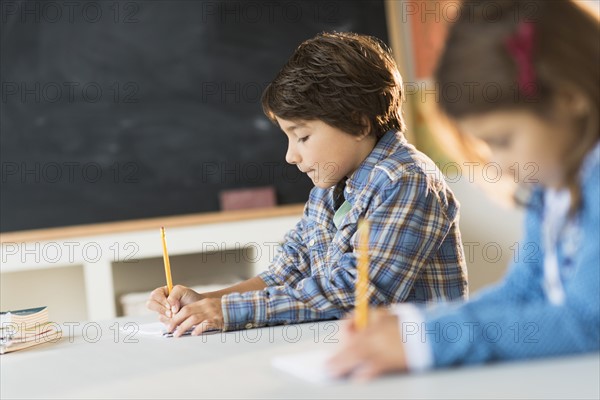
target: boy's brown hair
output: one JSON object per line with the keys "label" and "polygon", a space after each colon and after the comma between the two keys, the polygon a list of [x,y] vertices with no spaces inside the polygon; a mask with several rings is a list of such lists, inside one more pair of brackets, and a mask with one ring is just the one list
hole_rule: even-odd
{"label": "boy's brown hair", "polygon": [[402,115],[402,80],[396,64],[387,45],[374,37],[352,33],[335,33],[322,33],[302,43],[262,94],[262,104],[265,114],[277,125],[276,117],[289,120],[319,120],[350,134],[359,135],[369,128],[369,133],[379,138],[390,130],[404,131],[405,127]]}

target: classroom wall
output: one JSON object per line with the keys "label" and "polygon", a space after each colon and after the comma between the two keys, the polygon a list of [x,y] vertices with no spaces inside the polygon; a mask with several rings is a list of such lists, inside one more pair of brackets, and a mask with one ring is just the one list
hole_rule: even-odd
{"label": "classroom wall", "polygon": [[511,247],[521,239],[523,218],[524,214],[522,209],[516,208],[507,208],[496,203],[476,185],[468,182],[468,178],[464,177],[455,183],[449,183],[461,205],[460,228],[467,261],[469,280],[469,286],[471,295],[484,287],[494,283],[502,278],[515,255]]}

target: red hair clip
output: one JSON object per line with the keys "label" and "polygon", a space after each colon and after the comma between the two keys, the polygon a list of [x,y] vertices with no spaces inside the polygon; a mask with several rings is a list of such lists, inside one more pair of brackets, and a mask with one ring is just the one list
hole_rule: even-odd
{"label": "red hair clip", "polygon": [[523,21],[518,27],[515,33],[506,40],[506,46],[508,51],[516,63],[518,72],[518,85],[521,92],[528,97],[533,97],[536,93],[536,77],[533,62],[533,54],[535,39],[535,26],[533,22],[529,21]]}

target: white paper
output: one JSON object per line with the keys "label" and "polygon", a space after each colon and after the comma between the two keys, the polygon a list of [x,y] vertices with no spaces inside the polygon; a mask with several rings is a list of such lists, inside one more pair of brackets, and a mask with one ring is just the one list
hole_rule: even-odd
{"label": "white paper", "polygon": [[[160,322],[156,322],[152,323],[149,323],[137,325],[138,330],[134,333],[132,326],[125,326],[121,328],[124,331],[131,333],[159,337],[172,337],[173,335],[167,331],[165,325]],[[192,333],[195,326],[187,330],[182,336],[188,336]],[[212,333],[219,332],[219,330],[208,330],[202,334],[208,334]]]}
{"label": "white paper", "polygon": [[332,377],[326,367],[326,361],[334,355],[329,351],[313,351],[272,358],[272,366],[288,373],[296,377],[313,383],[317,383],[321,384],[334,382],[335,378]]}
{"label": "white paper", "polygon": [[[138,330],[136,333],[143,335],[161,336],[167,333],[165,325],[160,322],[150,323],[142,324],[138,325]],[[132,328],[124,330],[131,330]]]}

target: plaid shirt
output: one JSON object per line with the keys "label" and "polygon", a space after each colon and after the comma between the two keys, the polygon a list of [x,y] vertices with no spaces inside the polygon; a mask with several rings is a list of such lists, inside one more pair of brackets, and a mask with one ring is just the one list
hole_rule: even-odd
{"label": "plaid shirt", "polygon": [[259,327],[269,325],[339,318],[353,309],[358,245],[357,221],[363,217],[369,220],[371,228],[369,241],[370,275],[369,297],[372,305],[386,305],[399,302],[416,302],[420,303],[467,298],[467,273],[458,224],[459,216],[459,204],[432,160],[407,143],[402,134],[390,131],[381,138],[371,153],[345,183],[344,197],[352,206],[337,229],[333,222],[335,186],[329,189],[313,188],[301,219],[287,234],[268,270],[258,275],[269,286],[263,290],[229,294],[222,297],[224,330]]}

